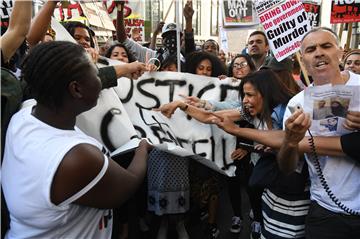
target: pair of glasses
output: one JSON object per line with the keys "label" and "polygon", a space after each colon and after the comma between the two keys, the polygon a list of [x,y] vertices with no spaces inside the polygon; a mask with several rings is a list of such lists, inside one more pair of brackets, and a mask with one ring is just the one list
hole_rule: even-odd
{"label": "pair of glasses", "polygon": [[241,69],[249,65],[248,64],[247,62],[242,62],[240,63],[235,63],[233,64],[233,68],[237,68]]}

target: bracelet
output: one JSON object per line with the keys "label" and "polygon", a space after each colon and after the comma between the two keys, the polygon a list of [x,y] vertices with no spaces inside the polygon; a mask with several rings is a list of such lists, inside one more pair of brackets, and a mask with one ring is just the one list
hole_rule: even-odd
{"label": "bracelet", "polygon": [[200,106],[201,108],[205,108],[206,104],[206,100],[200,100]]}
{"label": "bracelet", "polygon": [[179,107],[182,111],[186,111],[188,108],[188,104],[187,104],[183,107]]}

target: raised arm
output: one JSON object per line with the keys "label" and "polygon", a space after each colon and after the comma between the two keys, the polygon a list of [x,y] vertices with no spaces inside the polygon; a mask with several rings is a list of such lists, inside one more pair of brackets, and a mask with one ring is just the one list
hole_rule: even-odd
{"label": "raised arm", "polygon": [[27,39],[30,46],[34,46],[43,40],[49,25],[51,24],[51,16],[52,16],[57,4],[60,1],[47,1],[32,21],[30,29],[27,35]]}
{"label": "raised arm", "polygon": [[3,56],[4,62],[8,62],[11,57],[12,57],[18,48],[24,41],[29,30],[31,18],[32,10],[32,1],[24,1],[16,0],[14,4],[13,10],[10,17],[9,27],[3,36],[1,36],[0,41],[1,49]]}
{"label": "raised arm", "polygon": [[310,116],[301,111],[297,111],[289,117],[286,121],[285,126],[285,136],[281,145],[279,151],[277,155],[278,164],[280,169],[285,172],[291,172],[296,169],[299,158],[299,143],[304,137],[306,132],[309,128],[311,124]]}
{"label": "raised arm", "polygon": [[116,28],[117,40],[121,43],[122,43],[127,39],[126,30],[125,32],[124,17],[124,6],[125,2],[124,1],[121,1],[117,2],[117,13]]}
{"label": "raised arm", "polygon": [[195,51],[196,50],[194,37],[194,33],[192,27],[192,21],[194,12],[192,4],[192,1],[187,1],[187,2],[185,5],[183,12],[184,18],[185,16],[185,38],[184,36],[185,42],[185,54],[188,54]]}
{"label": "raised arm", "polygon": [[138,61],[142,62],[147,63],[150,58],[154,58],[157,52],[148,48],[144,47],[138,43],[127,37],[125,29],[124,20],[124,1],[121,1],[117,3],[117,10],[118,8],[117,17],[117,23],[116,27],[117,31],[117,35],[118,41],[124,44],[130,52],[132,52]]}
{"label": "raised arm", "polygon": [[165,23],[166,22],[160,21],[157,25],[156,29],[154,31],[152,36],[151,41],[149,48],[153,50],[157,49],[156,48],[156,42],[157,36],[160,32],[161,33],[163,27]]}

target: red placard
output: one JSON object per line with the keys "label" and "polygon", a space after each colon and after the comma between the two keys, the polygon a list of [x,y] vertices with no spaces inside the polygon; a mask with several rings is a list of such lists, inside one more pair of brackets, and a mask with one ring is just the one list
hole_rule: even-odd
{"label": "red placard", "polygon": [[343,23],[360,22],[360,5],[359,1],[355,0],[351,1],[352,0],[345,1],[347,2],[346,4],[344,0],[332,0],[331,16],[330,23],[334,24],[335,23]]}

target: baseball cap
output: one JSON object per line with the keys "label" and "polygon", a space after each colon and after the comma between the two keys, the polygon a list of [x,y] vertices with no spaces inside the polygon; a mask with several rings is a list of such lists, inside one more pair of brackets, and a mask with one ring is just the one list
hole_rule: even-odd
{"label": "baseball cap", "polygon": [[162,29],[162,36],[165,36],[163,35],[171,32],[175,32],[176,34],[177,25],[174,23],[168,23],[164,25]]}
{"label": "baseball cap", "polygon": [[275,57],[271,57],[269,61],[263,66],[262,65],[261,69],[271,69],[276,71],[287,70],[291,72],[293,68],[293,63],[291,59],[290,58],[286,58],[279,62],[277,61]]}

